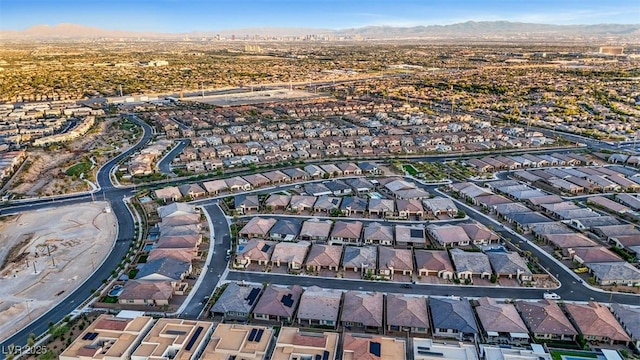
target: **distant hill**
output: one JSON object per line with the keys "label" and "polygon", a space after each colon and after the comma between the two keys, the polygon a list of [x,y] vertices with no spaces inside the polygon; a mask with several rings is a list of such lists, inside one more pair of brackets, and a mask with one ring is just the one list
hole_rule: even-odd
{"label": "distant hill", "polygon": [[440,38],[454,38],[495,36],[542,37],[553,39],[555,35],[572,36],[608,36],[616,38],[640,37],[640,24],[559,25],[525,23],[502,21],[469,21],[448,25],[437,25],[406,27],[376,26],[336,30],[305,28],[251,28],[210,31],[195,31],[183,33],[136,32],[117,30],[111,30],[66,23],[59,24],[54,26],[44,25],[35,26],[19,31],[0,31],[0,39],[84,39],[107,38],[145,38],[149,39],[160,38],[212,37],[218,34],[227,37],[234,35],[238,38],[255,35],[284,36],[302,36],[312,34],[320,35],[353,36],[374,39]]}
{"label": "distant hill", "polygon": [[634,24],[630,25],[620,24],[576,25],[557,25],[511,22],[505,21],[484,21],[480,22],[469,21],[448,25],[439,25],[404,27],[374,26],[342,30],[338,32],[346,34],[357,34],[366,37],[378,37],[387,38],[411,36],[457,35],[461,36],[474,35],[501,35],[530,33],[531,34],[552,34],[559,33],[567,35],[626,35],[640,32],[640,24]]}

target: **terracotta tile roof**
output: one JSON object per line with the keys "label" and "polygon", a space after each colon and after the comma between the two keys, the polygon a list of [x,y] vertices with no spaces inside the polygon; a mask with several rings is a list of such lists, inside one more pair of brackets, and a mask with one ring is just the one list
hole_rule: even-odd
{"label": "terracotta tile roof", "polygon": [[565,303],[565,307],[577,326],[581,333],[587,336],[599,336],[606,337],[613,340],[620,341],[630,341],[629,337],[610,311],[605,306],[595,302],[590,302],[587,304]]}
{"label": "terracotta tile roof", "polygon": [[577,335],[577,332],[569,320],[564,314],[560,308],[555,302],[548,300],[542,300],[538,301],[520,301],[516,302],[516,306],[525,322],[532,333],[541,334],[567,335],[570,336]]}

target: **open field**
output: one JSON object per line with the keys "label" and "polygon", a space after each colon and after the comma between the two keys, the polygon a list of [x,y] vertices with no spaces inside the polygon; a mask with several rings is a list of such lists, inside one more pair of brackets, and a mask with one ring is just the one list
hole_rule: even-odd
{"label": "open field", "polygon": [[49,210],[31,212],[4,218],[0,222],[0,262],[5,264],[0,271],[0,339],[4,339],[52,307],[84,281],[102,261],[109,251],[116,237],[117,228],[115,214],[105,212],[106,202],[95,202],[82,205],[67,206]]}
{"label": "open field", "polygon": [[186,97],[182,99],[182,101],[198,102],[219,106],[226,106],[254,104],[289,101],[300,100],[304,100],[322,97],[326,95],[315,94],[299,90],[288,90],[282,89],[278,90],[255,91],[240,93],[220,95],[213,95],[201,97]]}

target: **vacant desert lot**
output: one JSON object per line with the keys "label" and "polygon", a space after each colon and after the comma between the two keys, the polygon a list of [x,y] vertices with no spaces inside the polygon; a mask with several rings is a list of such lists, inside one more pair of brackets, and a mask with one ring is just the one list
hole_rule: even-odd
{"label": "vacant desert lot", "polygon": [[0,273],[0,340],[4,339],[58,303],[84,281],[103,260],[108,253],[116,237],[116,219],[113,213],[104,211],[108,204],[104,201],[25,213],[0,219],[0,262],[5,264]]}

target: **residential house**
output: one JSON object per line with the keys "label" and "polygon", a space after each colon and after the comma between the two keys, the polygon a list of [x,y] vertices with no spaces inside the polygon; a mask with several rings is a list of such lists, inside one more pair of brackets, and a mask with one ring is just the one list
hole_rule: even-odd
{"label": "residential house", "polygon": [[343,174],[342,170],[335,165],[333,164],[325,164],[319,166],[321,170],[325,173],[329,175],[329,177],[338,177],[343,175]]}
{"label": "residential house", "polygon": [[406,360],[406,341],[401,339],[377,336],[367,336],[348,333],[344,335],[343,346],[342,359],[347,360],[370,360],[383,359]]}
{"label": "residential house", "polygon": [[362,174],[362,170],[354,163],[338,163],[337,166],[342,172],[343,175],[346,176],[360,175]]}
{"label": "residential house", "polygon": [[271,264],[274,266],[279,267],[286,263],[288,270],[299,270],[303,268],[303,264],[306,258],[311,243],[304,241],[299,242],[295,243],[284,242],[276,243],[271,258]]}
{"label": "residential house", "polygon": [[304,171],[308,174],[311,179],[319,179],[323,177],[326,173],[324,173],[326,172],[316,165],[307,165],[304,167]]}
{"label": "residential house", "polygon": [[527,265],[527,262],[516,252],[491,251],[487,251],[487,255],[488,257],[494,272],[498,278],[503,277],[511,279],[517,279],[520,283],[533,281],[533,276]]}
{"label": "residential house", "polygon": [[295,355],[296,358],[307,357],[311,359],[335,359],[337,352],[337,348],[339,341],[339,333],[333,332],[329,332],[319,333],[315,332],[311,333],[302,332],[300,328],[288,327],[282,327],[278,335],[277,341],[270,358],[272,360],[292,360]]}
{"label": "residential house", "polygon": [[614,303],[610,305],[614,315],[631,338],[635,349],[640,349],[640,322],[636,320],[640,318],[640,307],[635,307]]}
{"label": "residential house", "polygon": [[613,262],[618,262],[623,261],[619,256],[606,248],[602,246],[596,246],[594,247],[580,247],[572,249],[570,253],[572,256],[572,260],[581,265],[586,264],[592,263]]}
{"label": "residential house", "polygon": [[170,281],[146,281],[130,280],[125,283],[122,293],[118,297],[118,303],[124,305],[137,305],[158,306],[169,305],[169,302],[172,298],[174,289]]}
{"label": "residential house", "polygon": [[114,359],[129,358],[142,339],[145,333],[152,328],[154,321],[153,317],[145,316],[139,316],[131,318],[122,317],[106,314],[100,314],[96,320],[89,324],[85,330],[81,332],[77,338],[61,353],[58,359],[67,360],[96,359],[102,359],[109,360]]}
{"label": "residential house", "polygon": [[380,277],[389,280],[393,280],[395,275],[402,275],[412,277],[414,269],[412,251],[408,249],[396,249],[382,246],[378,248],[378,273]]}
{"label": "residential house", "polygon": [[431,327],[433,330],[433,335],[437,337],[454,338],[460,341],[467,340],[475,341],[479,333],[473,310],[470,303],[467,299],[453,298],[444,298],[430,297],[429,302],[429,307],[431,315]]}
{"label": "residential house", "polygon": [[639,270],[628,262],[621,261],[617,262],[594,262],[586,264],[586,265],[598,284],[604,286],[615,285],[638,286],[640,285],[640,270]]}
{"label": "residential house", "polygon": [[383,294],[378,292],[369,293],[350,290],[344,293],[344,297],[341,318],[341,323],[347,330],[355,329],[362,330],[369,332],[380,333],[383,329]]}
{"label": "residential house", "polygon": [[251,184],[241,177],[237,176],[236,177],[224,179],[228,188],[231,192],[246,191],[248,191],[252,189],[252,188]]}
{"label": "residential house", "polygon": [[286,209],[289,205],[291,199],[291,195],[279,194],[272,194],[264,201],[265,208],[269,211],[281,211]]}
{"label": "residential house", "polygon": [[420,225],[395,225],[395,239],[397,247],[412,248],[422,248],[426,247],[426,241],[424,228]]}
{"label": "residential house", "polygon": [[183,203],[173,203],[168,205],[159,207],[156,210],[159,216],[163,219],[173,217],[179,217],[193,215],[199,215],[198,210],[193,206],[189,204]]}
{"label": "residential house", "polygon": [[145,281],[168,281],[175,287],[191,273],[192,269],[191,261],[173,257],[162,257],[145,263],[136,275],[136,280]]}
{"label": "residential house", "polygon": [[446,247],[468,246],[471,242],[471,240],[464,229],[461,226],[448,224],[444,225],[439,225],[431,224],[426,227],[426,231],[430,238],[441,246]]}
{"label": "residential house", "polygon": [[417,297],[391,293],[386,296],[386,322],[387,330],[412,334],[420,333],[421,334],[427,334],[429,327],[429,321],[426,301],[424,297]]}
{"label": "residential house", "polygon": [[311,248],[307,257],[305,264],[305,268],[309,271],[315,271],[315,272],[326,269],[334,271],[338,271],[340,266],[343,249],[343,247],[339,245],[334,245],[312,244]]}
{"label": "residential house", "polygon": [[372,275],[376,273],[377,258],[378,246],[364,246],[360,247],[352,246],[346,246],[344,249],[344,254],[342,260],[342,268],[345,273],[349,271],[358,272],[362,275]]}
{"label": "residential house", "polygon": [[292,182],[301,181],[303,181],[309,179],[309,174],[303,170],[296,168],[292,168],[288,169],[285,169],[281,171],[290,178]]}
{"label": "residential house", "polygon": [[312,212],[315,201],[316,202],[317,198],[313,196],[299,195],[293,195],[290,199],[289,205],[289,209],[294,212]]}
{"label": "residential house", "polygon": [[406,200],[400,199],[396,201],[397,213],[399,217],[403,219],[420,220],[424,217],[424,210],[421,201],[416,199],[412,199]]}
{"label": "residential house", "polygon": [[339,211],[340,206],[341,202],[341,198],[337,197],[333,197],[324,195],[318,197],[313,207],[313,211],[317,213],[322,213],[330,215],[336,211]]}
{"label": "residential house", "polygon": [[473,277],[486,278],[490,278],[492,271],[490,263],[487,254],[476,252],[466,252],[460,249],[450,249],[450,255],[456,271],[456,275],[458,279],[473,282]]}
{"label": "residential house", "polygon": [[587,304],[571,303],[565,303],[564,306],[569,316],[576,328],[582,335],[586,341],[593,341],[605,343],[612,345],[616,343],[627,345],[632,340],[606,306],[596,302],[591,301]]}
{"label": "residential house", "polygon": [[182,196],[182,195],[178,187],[173,186],[155,190],[154,192],[156,199],[162,200],[166,202],[167,200],[171,201],[175,201],[179,200]]}
{"label": "residential house", "polygon": [[262,287],[241,284],[233,282],[230,282],[222,294],[211,308],[211,313],[213,316],[217,315],[222,316],[223,320],[242,321],[248,320],[252,310],[262,290]]}
{"label": "residential house", "polygon": [[329,244],[359,244],[362,232],[363,227],[363,223],[359,221],[338,221],[334,223],[329,240]]}
{"label": "residential house", "polygon": [[327,242],[333,225],[333,221],[327,220],[311,219],[305,221],[302,226],[299,236],[302,240],[321,243]]}
{"label": "residential house", "polygon": [[326,289],[315,286],[311,286],[305,290],[300,299],[300,303],[297,314],[297,321],[300,326],[317,326],[335,328],[337,327],[342,297],[342,291],[333,289]]}
{"label": "residential house", "polygon": [[395,201],[390,199],[384,199],[371,198],[369,201],[368,210],[371,217],[385,218],[389,216],[393,216],[395,213]]}
{"label": "residential house", "polygon": [[266,185],[270,184],[270,180],[262,174],[258,173],[259,174],[252,174],[243,176],[244,180],[245,180],[250,184],[252,188],[259,188]]}
{"label": "residential house", "polygon": [[452,199],[441,197],[434,197],[436,198],[427,199],[423,200],[424,208],[436,217],[439,217],[443,215],[446,215],[450,217],[454,217],[458,214],[458,209]]}
{"label": "residential house", "polygon": [[615,195],[615,199],[619,202],[628,207],[634,210],[640,210],[640,200],[636,194],[620,193],[619,193]]}
{"label": "residential house", "polygon": [[354,178],[352,179],[345,179],[345,183],[352,188],[353,192],[357,194],[366,194],[374,190],[375,185],[368,180],[361,178]]}
{"label": "residential house", "polygon": [[199,197],[203,197],[206,195],[206,191],[200,185],[196,184],[186,184],[178,186],[178,188],[180,192],[183,197],[188,197],[194,199],[201,198]]}
{"label": "residential house", "polygon": [[241,215],[248,214],[252,212],[257,212],[260,208],[260,204],[259,199],[257,195],[238,195],[234,197],[234,208],[236,213]]}
{"label": "residential house", "polygon": [[361,162],[357,164],[360,169],[361,169],[364,174],[374,175],[378,175],[382,174],[382,171],[379,166],[373,163],[369,162]]}
{"label": "residential house", "polygon": [[543,235],[542,240],[546,243],[552,245],[555,250],[559,250],[564,257],[570,258],[573,254],[573,249],[580,247],[594,247],[598,244],[586,236],[579,233],[570,233],[568,234],[553,234]]}
{"label": "residential house", "polygon": [[534,338],[539,340],[568,341],[575,341],[578,334],[568,318],[565,315],[562,310],[556,302],[544,299],[536,301],[526,301],[520,300],[516,302],[516,307],[521,316]]}
{"label": "residential house", "polygon": [[201,360],[240,359],[247,360],[261,360],[265,358],[274,337],[274,332],[273,328],[261,326],[238,324],[219,323],[216,327],[207,345],[199,358]]}
{"label": "residential house", "polygon": [[276,224],[277,220],[272,218],[268,218],[254,217],[239,231],[239,235],[249,239],[254,238],[266,238],[269,234],[270,229]]}
{"label": "residential house", "polygon": [[406,181],[401,179],[397,179],[389,182],[384,185],[385,189],[395,197],[394,198],[407,200],[408,199],[423,199],[429,197],[429,193],[426,191],[420,188],[414,183]]}
{"label": "residential house", "polygon": [[508,342],[514,344],[529,343],[528,329],[523,321],[520,317],[514,305],[510,303],[499,303],[496,299],[484,297],[477,300],[478,305],[475,309],[481,328],[482,328],[485,342],[492,343]]}
{"label": "residential house", "polygon": [[350,197],[344,197],[341,202],[340,209],[343,214],[347,216],[364,216],[366,212],[367,208],[367,203],[368,203],[367,199],[358,197],[354,197],[348,196]]}
{"label": "residential house", "polygon": [[278,220],[273,226],[270,230],[270,238],[277,241],[295,241],[297,238],[302,226],[301,220],[297,219],[292,219],[284,218]]}
{"label": "residential house", "polygon": [[497,234],[484,225],[477,222],[471,223],[461,223],[459,226],[462,228],[469,238],[472,244],[477,245],[485,245],[498,242],[500,238]]}
{"label": "residential house", "polygon": [[268,241],[259,239],[251,239],[246,244],[242,245],[242,249],[238,251],[235,257],[233,265],[234,268],[240,268],[244,269],[253,263],[264,266],[267,265],[270,260],[276,243],[272,241]]}
{"label": "residential house", "polygon": [[262,295],[253,309],[253,318],[257,320],[282,322],[288,324],[292,323],[299,301],[303,291],[302,287],[295,285],[288,287],[273,285],[267,285]]}
{"label": "residential house", "polygon": [[343,196],[348,195],[352,193],[352,188],[343,181],[338,179],[339,180],[333,180],[325,182],[321,185],[323,185],[331,191],[332,195],[337,196]]}
{"label": "residential house", "polygon": [[218,179],[219,180],[214,180],[205,182],[202,184],[205,189],[209,195],[217,195],[229,189],[227,184],[224,180]]}
{"label": "residential house", "polygon": [[447,251],[421,250],[414,250],[414,254],[416,267],[419,276],[436,276],[440,278],[452,280],[455,272]]}
{"label": "residential house", "polygon": [[371,222],[364,228],[363,242],[368,245],[372,244],[377,245],[392,246],[394,238],[394,231],[393,227],[388,225],[384,225],[378,222]]}
{"label": "residential house", "polygon": [[270,171],[262,174],[269,180],[269,182],[272,184],[288,183],[291,182],[291,178],[282,171],[278,170],[273,170],[275,171]]}

